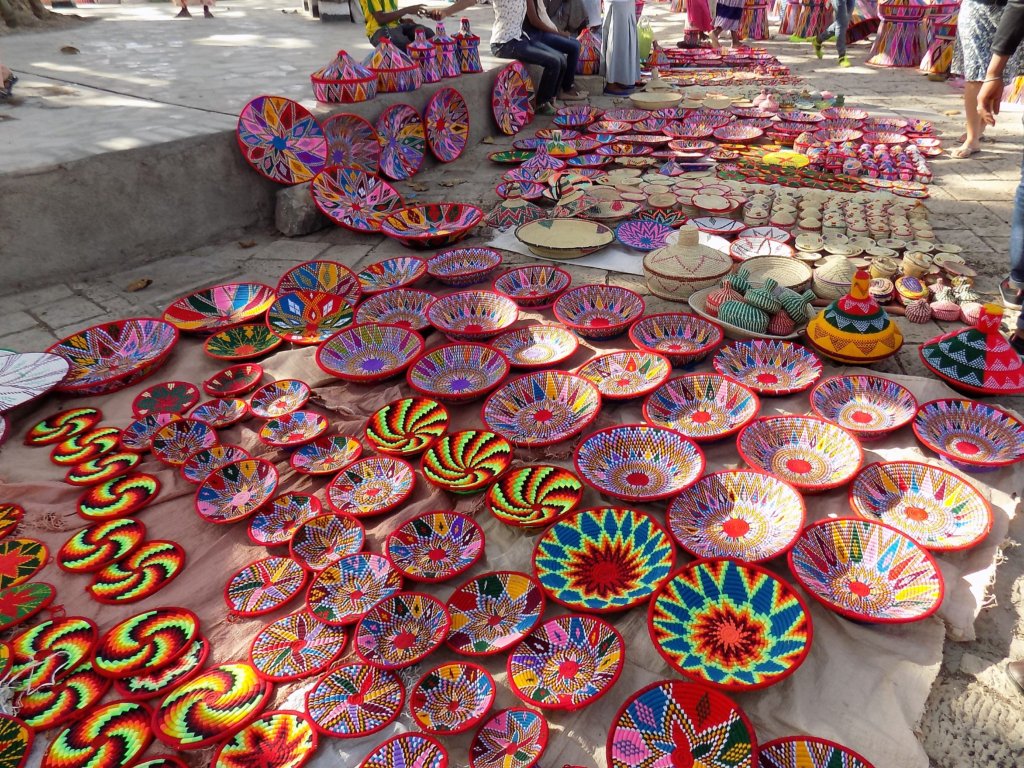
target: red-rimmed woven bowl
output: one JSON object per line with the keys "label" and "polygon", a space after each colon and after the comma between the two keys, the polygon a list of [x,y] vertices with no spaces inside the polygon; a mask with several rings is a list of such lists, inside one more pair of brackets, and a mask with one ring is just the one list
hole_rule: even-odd
{"label": "red-rimmed woven bowl", "polygon": [[465,430],[447,434],[431,445],[421,458],[421,471],[427,481],[439,488],[455,493],[475,493],[501,475],[511,464],[513,452],[511,443],[501,435],[485,430]]}
{"label": "red-rimmed woven bowl", "polygon": [[412,389],[421,395],[446,402],[458,402],[472,400],[481,396],[495,387],[503,380],[511,368],[507,356],[490,346],[468,343],[456,343],[436,347],[425,353],[413,363],[406,373],[407,382]]}
{"label": "red-rimmed woven bowl", "polygon": [[540,308],[550,306],[557,296],[571,285],[572,279],[568,272],[558,267],[545,265],[532,265],[509,270],[494,280],[492,287],[495,292],[514,301],[522,308]]}
{"label": "red-rimmed woven bowl", "polygon": [[151,446],[152,454],[161,461],[175,467],[182,465],[190,456],[202,450],[210,448],[218,443],[218,436],[215,430],[205,422],[190,418],[181,418],[166,424],[153,435]]}
{"label": "red-rimmed woven bowl", "polygon": [[916,437],[925,446],[955,466],[967,472],[980,472],[992,470],[1024,460],[1024,423],[1003,409],[975,401],[955,399],[937,399],[925,403],[919,408],[912,425]]}
{"label": "red-rimmed woven bowl", "polygon": [[357,656],[364,662],[381,669],[397,669],[409,666],[430,654],[444,642],[452,622],[444,603],[429,595],[412,592],[402,592],[387,597],[376,604],[359,620],[353,635],[353,647]]}
{"label": "red-rimmed woven bowl", "polygon": [[829,768],[834,765],[843,768],[874,768],[874,766],[859,754],[844,746],[826,739],[809,736],[794,736],[776,739],[761,745],[758,750],[759,768]]}
{"label": "red-rimmed woven bowl", "polygon": [[300,446],[312,441],[324,434],[330,425],[326,417],[314,411],[298,410],[267,420],[260,429],[258,433],[259,439],[267,445],[279,448],[288,448]]}
{"label": "red-rimmed woven bowl", "polygon": [[645,302],[640,295],[628,289],[615,286],[589,284],[570,289],[562,293],[554,303],[553,311],[557,319],[582,337],[595,340],[611,338],[625,331],[632,322],[642,316],[645,309]]}
{"label": "red-rimmed woven bowl", "polygon": [[674,499],[667,512],[667,526],[675,541],[685,550],[698,558],[729,558],[750,562],[766,561],[788,551],[802,529],[806,516],[806,506],[800,493],[790,485],[772,475],[748,470],[725,470],[704,476]]}
{"label": "red-rimmed woven bowl", "polygon": [[506,355],[511,365],[518,368],[549,368],[559,364],[575,354],[580,344],[576,335],[560,326],[550,325],[532,325],[511,330],[502,334],[492,341],[492,346]]}
{"label": "red-rimmed woven bowl", "polygon": [[356,277],[364,295],[368,296],[392,289],[410,286],[426,273],[426,264],[424,260],[409,256],[385,259],[370,265],[358,273]]}
{"label": "red-rimmed woven bowl", "polygon": [[197,489],[194,502],[197,513],[204,521],[219,524],[236,522],[251,515],[272,498],[278,483],[278,473],[276,467],[267,460],[256,458],[249,458],[233,462],[211,472]]}
{"label": "red-rimmed woven bowl", "polygon": [[596,386],[578,375],[548,370],[532,372],[512,379],[496,390],[485,401],[481,413],[482,420],[488,428],[504,436],[516,446],[539,447],[565,441],[579,434],[595,420],[601,410],[601,396]]}
{"label": "red-rimmed woven bowl", "polygon": [[337,262],[326,260],[312,260],[300,264],[288,270],[279,280],[276,289],[278,295],[294,292],[315,292],[335,294],[354,306],[358,303],[362,295],[360,282],[349,268]]}
{"label": "red-rimmed woven bowl", "polygon": [[662,355],[645,351],[626,350],[602,355],[592,359],[577,370],[577,374],[590,381],[597,386],[603,398],[614,400],[630,399],[648,394],[663,384],[671,376],[672,366],[668,359]]}
{"label": "red-rimmed woven bowl", "polygon": [[737,438],[737,447],[741,457],[751,467],[779,477],[806,493],[815,493],[846,485],[858,471],[863,460],[863,450],[855,437],[837,425],[814,416],[783,415],[757,418],[741,430]]}
{"label": "red-rimmed woven bowl", "polygon": [[250,396],[249,405],[252,413],[259,418],[268,419],[278,417],[302,408],[308,401],[312,392],[308,384],[298,379],[283,379],[263,386],[258,389]]}
{"label": "red-rimmed woven bowl", "polygon": [[422,332],[431,327],[427,312],[437,297],[427,291],[399,288],[378,293],[362,302],[356,312],[356,322],[360,324],[376,324],[393,325],[419,332]]}
{"label": "red-rimmed woven bowl", "polygon": [[454,341],[471,341],[482,340],[498,335],[518,320],[518,308],[515,302],[494,292],[478,290],[457,292],[440,298],[431,305],[428,311],[428,318],[433,326]]}
{"label": "red-rimmed woven bowl", "polygon": [[587,436],[576,449],[574,459],[576,469],[581,478],[599,492],[615,498],[633,502],[645,502],[668,498],[681,492],[694,483],[704,471],[705,459],[702,451],[692,440],[677,432],[644,424],[626,424],[602,429]]}
{"label": "red-rimmed woven bowl", "polygon": [[271,331],[286,341],[300,345],[312,345],[321,343],[342,329],[351,325],[354,318],[354,306],[337,294],[313,291],[295,291],[280,294],[267,311],[266,322]]}
{"label": "red-rimmed woven bowl", "polygon": [[850,486],[848,500],[852,511],[860,517],[885,523],[908,535],[927,549],[934,551],[950,551],[968,549],[987,537],[992,525],[992,509],[985,497],[972,485],[956,474],[932,465],[908,461],[871,463],[859,473]]}
{"label": "red-rimmed woven bowl", "polygon": [[421,335],[414,331],[394,325],[365,324],[351,327],[332,336],[316,350],[316,363],[324,372],[343,380],[364,383],[370,383],[384,380],[402,373],[423,350],[425,343]]}
{"label": "red-rimmed woven bowl", "polygon": [[822,364],[817,355],[801,345],[786,341],[753,339],[728,343],[719,350],[712,361],[713,368],[720,374],[739,381],[762,396],[780,396],[802,392],[815,384],[822,376]]}
{"label": "red-rimmed woven bowl", "polygon": [[663,313],[643,317],[630,327],[629,338],[639,348],[646,351],[658,353],[667,357],[674,366],[683,366],[701,361],[722,342],[724,335],[722,328],[718,325],[695,315],[683,313]]}
{"label": "red-rimmed woven bowl", "polygon": [[482,724],[476,732],[470,745],[469,768],[532,768],[538,763],[546,748],[548,741],[548,727],[546,718],[537,712],[524,708],[509,708],[498,712]]}
{"label": "red-rimmed woven bowl", "polygon": [[848,375],[827,378],[818,383],[810,392],[810,406],[817,415],[846,429],[862,440],[879,439],[909,424],[917,412],[919,402],[906,387],[884,377],[865,375]]}
{"label": "red-rimmed woven bowl", "polygon": [[387,537],[384,544],[384,552],[398,571],[411,581],[430,583],[442,582],[455,577],[471,568],[484,554],[485,542],[483,530],[473,518],[458,513],[440,510],[424,513],[404,523]]}
{"label": "red-rimmed woven bowl", "polygon": [[289,465],[300,474],[315,475],[333,474],[359,458],[362,453],[362,446],[355,438],[342,435],[324,435],[294,450],[289,458]]}
{"label": "red-rimmed woven bowl", "polygon": [[484,211],[475,206],[463,203],[435,203],[408,207],[385,218],[380,229],[381,233],[411,248],[438,248],[458,241],[466,236],[484,218]]}
{"label": "red-rimmed woven bowl", "polygon": [[226,368],[202,382],[203,391],[212,397],[233,397],[249,393],[257,387],[263,375],[263,367],[253,363],[243,363]]}
{"label": "red-rimmed woven bowl", "polygon": [[358,518],[379,515],[390,511],[405,501],[415,488],[416,477],[412,466],[401,458],[372,456],[359,460],[342,469],[327,486],[326,497],[329,505],[335,512],[347,514]]}
{"label": "red-rimmed woven bowl", "polygon": [[215,429],[221,429],[231,426],[248,417],[250,413],[248,404],[243,398],[215,398],[201,403],[191,412],[190,417],[205,422]]}
{"label": "red-rimmed woven bowl", "polygon": [[804,590],[826,607],[840,615],[856,621],[871,623],[906,623],[924,619],[938,611],[945,593],[944,580],[934,557],[911,538],[891,527],[878,522],[854,518],[831,518],[807,525],[788,554],[789,568]]}
{"label": "red-rimmed woven bowl", "polygon": [[485,280],[501,265],[502,259],[501,253],[491,248],[479,247],[467,247],[441,251],[427,261],[427,272],[434,279],[446,285],[458,287],[465,287]]}
{"label": "red-rimmed woven bowl", "polygon": [[422,676],[409,691],[409,707],[410,713],[417,726],[427,733],[442,735],[454,735],[468,730],[481,722],[488,714],[497,694],[494,679],[482,666],[465,662],[450,662],[435,667]]}
{"label": "red-rimmed woven bowl", "polygon": [[653,426],[674,430],[698,442],[714,441],[734,434],[755,418],[760,410],[760,402],[755,394],[742,384],[714,373],[697,373],[683,376],[670,380],[648,395],[643,404],[644,419]]}
{"label": "red-rimmed woven bowl", "polygon": [[177,327],[180,331],[205,334],[260,319],[273,303],[277,294],[270,286],[259,283],[228,283],[203,289],[179,298],[164,310],[163,319]]}

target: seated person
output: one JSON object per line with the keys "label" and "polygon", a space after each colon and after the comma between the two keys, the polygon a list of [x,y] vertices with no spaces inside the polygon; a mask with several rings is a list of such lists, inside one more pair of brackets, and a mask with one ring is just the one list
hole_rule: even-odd
{"label": "seated person", "polygon": [[423,29],[428,40],[434,36],[433,30],[417,23],[411,16],[426,16],[427,12],[423,4],[419,4],[398,8],[396,0],[359,0],[364,17],[366,33],[370,43],[375,46],[382,38],[387,37],[399,48],[404,51],[414,39],[417,30]]}

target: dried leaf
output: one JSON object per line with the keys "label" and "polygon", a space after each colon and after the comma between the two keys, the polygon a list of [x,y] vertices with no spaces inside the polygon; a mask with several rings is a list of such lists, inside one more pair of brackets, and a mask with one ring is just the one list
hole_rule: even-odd
{"label": "dried leaf", "polygon": [[239,241],[238,244],[239,248],[243,249],[247,249],[255,247],[257,245],[257,241],[253,240],[249,240],[245,241]]}
{"label": "dried leaf", "polygon": [[149,278],[139,278],[128,285],[125,290],[128,292],[137,292],[146,288],[152,284],[153,280]]}
{"label": "dried leaf", "polygon": [[453,187],[465,182],[465,179],[459,178],[452,179],[443,180],[439,182],[440,186],[448,188]]}
{"label": "dried leaf", "polygon": [[495,142],[495,138],[491,136],[487,136],[487,137],[482,138],[481,143],[490,144],[494,144]]}
{"label": "dried leaf", "polygon": [[961,114],[961,110],[945,110],[941,113],[944,115],[951,116],[955,116]]}
{"label": "dried leaf", "polygon": [[68,45],[70,46],[64,46],[60,48],[60,52],[64,54],[72,55],[79,54],[80,50],[76,47]]}
{"label": "dried leaf", "polygon": [[417,182],[410,182],[408,186],[415,191],[419,192],[423,192],[429,190],[429,185]]}

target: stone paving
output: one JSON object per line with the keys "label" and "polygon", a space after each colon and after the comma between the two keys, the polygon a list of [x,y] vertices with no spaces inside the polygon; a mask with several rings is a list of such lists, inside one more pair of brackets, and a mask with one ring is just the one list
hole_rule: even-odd
{"label": "stone paving", "polygon": [[[40,350],[63,335],[111,317],[158,314],[173,298],[196,288],[226,280],[249,279],[272,283],[290,266],[309,259],[325,257],[357,268],[407,250],[389,240],[330,228],[302,238],[284,239],[269,231],[252,232],[243,239],[223,242],[121,272],[112,277],[78,282],[59,281],[32,291],[0,298],[0,348]],[[1011,520],[1010,537],[990,607],[983,611],[977,625],[978,639],[971,643],[946,643],[944,663],[919,732],[935,768],[962,768],[971,765],[1013,768],[1024,764],[1024,698],[1007,680],[1001,667],[1006,658],[1024,658],[1024,549],[1014,546],[1013,540],[1024,540],[1024,519]],[[938,239],[962,244],[967,261],[979,271],[978,289],[991,298],[1005,270],[1012,197],[1019,177],[1021,127],[1017,114],[1005,114],[991,133],[996,143],[984,145],[983,153],[965,161],[943,159],[932,164],[937,176],[928,205]],[[854,66],[846,70],[809,58],[810,49],[779,40],[766,44],[813,87],[846,93],[848,104],[934,120],[949,147],[955,146],[962,117],[960,93],[947,84],[930,82],[915,72],[876,70],[862,65],[868,50],[863,44],[851,48]],[[485,154],[512,143],[499,137],[473,148],[455,165],[434,168],[400,188],[409,199],[469,199],[487,207],[497,201],[492,189],[498,172],[487,163]],[[917,327],[904,323],[908,344],[882,369],[922,375],[916,345],[946,328],[934,323]],[[605,282],[620,284],[647,293],[639,278],[568,265],[576,283]],[[231,96],[216,112],[223,117],[231,112],[224,104],[238,104],[263,89],[257,81],[240,77],[233,85],[210,85]],[[659,27],[669,28],[665,40],[673,40],[680,26],[660,8],[653,9]],[[677,311],[680,307],[648,296],[649,311]],[[4,41],[5,51],[28,44],[29,36]],[[133,293],[127,287],[144,277],[153,283]],[[530,262],[526,257],[507,253],[506,265]],[[1024,398],[1011,398],[1007,404],[1024,412]],[[612,104],[608,99],[592,99],[602,107]],[[292,80],[305,81],[304,68]]]}

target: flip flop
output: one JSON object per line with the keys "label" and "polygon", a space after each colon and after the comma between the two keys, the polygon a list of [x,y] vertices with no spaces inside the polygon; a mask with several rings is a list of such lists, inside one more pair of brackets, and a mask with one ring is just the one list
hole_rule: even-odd
{"label": "flip flop", "polygon": [[949,153],[951,158],[958,159],[966,159],[975,154],[979,153],[981,148],[961,147],[953,150]]}

